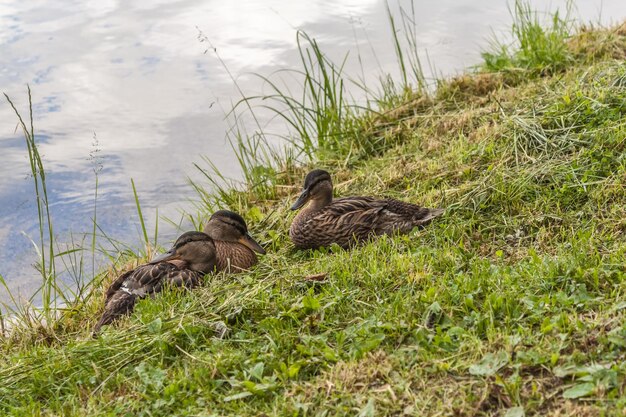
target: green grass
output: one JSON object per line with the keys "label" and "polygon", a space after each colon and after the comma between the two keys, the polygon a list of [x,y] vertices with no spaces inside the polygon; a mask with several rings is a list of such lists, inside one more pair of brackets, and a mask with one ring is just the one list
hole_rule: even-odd
{"label": "green grass", "polygon": [[572,54],[565,41],[571,36],[574,26],[571,17],[571,12],[574,5],[572,1],[567,1],[565,14],[558,11],[542,20],[542,14],[532,9],[530,4],[521,0],[516,0],[513,5],[512,15],[514,22],[512,26],[513,44],[509,45],[496,39],[492,44],[492,50],[483,53],[485,68],[491,71],[502,71],[529,70],[536,74],[542,74],[556,72],[564,69],[572,59]]}
{"label": "green grass", "polygon": [[[501,415],[621,415],[626,406],[626,286],[625,282],[626,146],[626,27],[578,29],[559,39],[568,63],[547,70],[541,54],[529,55],[530,65],[484,69],[438,83],[437,91],[407,95],[400,89],[402,100],[379,100],[383,107],[360,113],[343,112],[338,126],[349,129],[342,139],[314,143],[313,162],[303,166],[292,161],[263,172],[265,182],[230,191],[218,177],[219,193],[210,194],[197,184],[203,207],[190,215],[201,228],[203,211],[226,205],[240,212],[268,251],[254,271],[236,276],[209,276],[204,286],[192,292],[172,291],[139,303],[134,314],[92,341],[89,330],[97,319],[105,286],[96,286],[92,296],[48,327],[6,335],[0,344],[0,413],[12,415],[277,415]],[[338,195],[362,194],[387,196],[447,209],[445,215],[428,227],[405,236],[385,237],[349,251],[337,249],[297,252],[288,241],[288,228],[293,214],[287,209],[299,191],[306,171],[314,165],[332,170]],[[109,282],[119,271],[143,262],[140,255],[125,253],[97,281]],[[376,148],[361,152],[364,143],[376,144]],[[326,274],[322,282],[309,278],[316,274]]]}
{"label": "green grass", "polygon": [[[12,311],[17,319],[24,321],[50,321],[54,319],[58,301],[66,301],[63,289],[59,287],[59,283],[56,279],[57,274],[56,261],[57,255],[55,245],[53,221],[49,208],[46,174],[40,153],[35,138],[32,107],[32,100],[30,86],[28,86],[29,119],[25,120],[8,95],[4,93],[6,99],[18,120],[18,125],[22,131],[26,145],[30,167],[30,175],[33,180],[35,195],[34,195],[38,214],[37,221],[39,234],[37,242],[29,237],[37,253],[38,257],[36,268],[41,277],[40,289],[29,299],[29,303],[39,295],[41,303],[41,308],[33,311],[27,306],[23,307],[16,305]],[[15,302],[15,297],[11,293],[4,279],[0,275],[0,286],[8,292],[11,299]]]}

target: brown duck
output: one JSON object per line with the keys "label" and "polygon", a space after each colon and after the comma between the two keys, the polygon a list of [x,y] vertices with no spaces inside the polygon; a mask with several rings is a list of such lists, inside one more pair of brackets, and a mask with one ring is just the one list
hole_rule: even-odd
{"label": "brown duck", "polygon": [[204,275],[214,270],[216,263],[216,246],[210,236],[203,232],[185,232],[177,239],[172,249],[156,258],[149,263],[138,267],[118,277],[107,290],[104,312],[101,318],[94,328],[93,335],[97,335],[103,325],[110,324],[118,318],[131,313],[137,300],[141,299],[159,292],[167,285],[192,288],[198,285]]}
{"label": "brown duck", "polygon": [[239,214],[226,210],[221,210],[214,213],[211,217],[204,230],[214,241],[216,249],[216,271],[241,272],[249,269],[258,262],[256,253],[265,254],[265,250],[250,236],[245,221]]}
{"label": "brown duck", "polygon": [[296,216],[290,228],[290,236],[296,247],[302,249],[317,248],[335,243],[344,248],[348,248],[355,243],[365,241],[371,236],[398,233],[407,233],[416,227],[424,225],[443,213],[444,209],[431,209],[392,199],[380,199],[358,196],[333,199],[333,188],[330,174],[323,170],[317,169],[312,171],[306,176],[303,191],[291,209],[296,210],[306,205]]}

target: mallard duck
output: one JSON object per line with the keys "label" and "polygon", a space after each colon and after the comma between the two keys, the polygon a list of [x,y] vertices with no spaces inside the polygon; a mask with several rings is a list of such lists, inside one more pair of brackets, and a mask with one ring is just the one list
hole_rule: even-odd
{"label": "mallard duck", "polygon": [[217,271],[238,272],[249,269],[257,263],[257,257],[255,253],[265,254],[265,250],[248,234],[247,226],[244,220],[239,214],[226,210],[221,210],[214,213],[211,217],[204,230],[214,241],[217,253],[216,266]]}
{"label": "mallard duck", "polygon": [[310,172],[305,179],[303,191],[290,210],[296,210],[309,204],[297,214],[290,227],[290,236],[296,247],[302,249],[317,248],[335,243],[346,249],[357,242],[364,241],[373,235],[391,234],[395,232],[407,233],[416,227],[424,225],[443,213],[443,209],[431,209],[392,199],[380,199],[358,196],[333,199],[333,187],[330,174],[323,170],[317,169]]}
{"label": "mallard duck", "polygon": [[141,299],[153,294],[160,292],[165,285],[169,285],[190,288],[197,286],[204,275],[214,270],[216,263],[216,249],[213,239],[205,233],[193,231],[182,234],[169,251],[157,257],[150,262],[125,273],[116,279],[108,289],[106,293],[105,308],[101,318],[94,328],[94,337],[98,333],[101,327],[111,323],[118,318],[131,313],[137,300]]}

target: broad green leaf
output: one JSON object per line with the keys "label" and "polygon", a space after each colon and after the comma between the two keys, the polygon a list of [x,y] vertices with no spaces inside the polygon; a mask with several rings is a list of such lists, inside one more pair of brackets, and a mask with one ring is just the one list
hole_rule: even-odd
{"label": "broad green leaf", "polygon": [[264,363],[262,362],[258,362],[248,371],[250,375],[250,377],[255,379],[260,382],[263,376],[264,368]]}
{"label": "broad green leaf", "polygon": [[523,407],[513,407],[508,409],[504,415],[504,417],[525,417],[525,412]]}
{"label": "broad green leaf", "polygon": [[245,398],[253,395],[254,394],[248,391],[244,391],[233,395],[228,396],[223,399],[224,402],[228,402]]}
{"label": "broad green leaf", "polygon": [[159,333],[162,327],[162,322],[161,318],[156,318],[156,319],[149,323],[148,322],[147,328],[150,333],[154,334]]}
{"label": "broad green leaf", "polygon": [[162,369],[152,366],[145,362],[141,362],[135,369],[135,370],[143,384],[146,388],[150,387],[157,391],[163,388],[166,372]]}
{"label": "broad green leaf", "polygon": [[490,353],[486,354],[480,362],[474,364],[469,367],[469,373],[473,375],[480,376],[490,376],[495,374],[499,370],[507,364],[509,360],[509,356],[507,352],[503,351],[500,351],[496,353]]}
{"label": "broad green leaf", "polygon": [[577,384],[563,392],[563,397],[569,399],[573,399],[582,397],[590,395],[595,390],[595,384],[588,382],[585,383]]}
{"label": "broad green leaf", "polygon": [[370,398],[366,405],[361,409],[357,417],[372,417],[376,415],[375,410],[375,403],[373,398]]}

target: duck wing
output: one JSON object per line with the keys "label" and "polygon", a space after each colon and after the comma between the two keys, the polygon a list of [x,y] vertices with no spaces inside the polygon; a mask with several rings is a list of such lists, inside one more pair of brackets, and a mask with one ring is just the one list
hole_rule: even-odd
{"label": "duck wing", "polygon": [[190,289],[195,287],[199,285],[201,280],[205,274],[195,271],[188,269],[183,268],[179,268],[176,270],[171,270],[163,280],[163,284],[167,284],[173,286],[180,287],[184,287]]}
{"label": "duck wing", "polygon": [[160,291],[164,285],[181,286],[188,288],[192,288],[198,285],[204,274],[181,267],[168,262],[159,262],[161,263],[143,265],[128,273],[118,289],[127,292],[129,292],[141,298]]}
{"label": "duck wing", "polygon": [[131,272],[121,284],[119,290],[131,293],[142,298],[150,294],[160,291],[164,282],[171,274],[175,274],[180,268],[166,262],[162,262],[155,264],[148,264],[140,266]]}
{"label": "duck wing", "polygon": [[385,207],[381,212],[377,225],[376,233],[380,234],[385,233],[391,233],[397,230],[405,234],[416,227],[425,225],[435,218],[441,215],[445,211],[442,209],[434,209],[422,207],[418,205],[393,199],[384,199]]}
{"label": "duck wing", "polygon": [[335,223],[340,226],[349,224],[355,227],[366,227],[369,231],[372,226],[372,221],[376,221],[386,207],[385,201],[369,197],[345,197],[336,199],[313,216],[317,221]]}
{"label": "duck wing", "polygon": [[129,277],[131,275],[135,272],[135,270],[131,270],[121,275],[110,285],[105,294],[105,302],[109,300],[121,287],[124,283]]}
{"label": "duck wing", "polygon": [[152,294],[160,292],[164,285],[181,286],[191,288],[197,285],[202,277],[201,273],[180,267],[167,262],[163,262],[155,264],[148,264],[140,266],[133,270],[127,272],[116,279],[107,290],[104,312],[101,318],[94,328],[94,337],[98,333],[101,327],[112,322],[122,316],[129,314],[134,308],[136,301]]}
{"label": "duck wing", "polygon": [[364,240],[372,233],[375,222],[379,217],[386,205],[381,201],[370,197],[347,197],[334,200],[329,204],[308,218],[298,225],[300,235],[305,236],[306,240],[297,246],[314,248],[321,246],[328,246],[335,243],[342,247],[346,248],[356,241]]}
{"label": "duck wing", "polygon": [[371,235],[392,234],[395,230],[405,233],[418,226],[424,225],[444,212],[440,209],[431,209],[393,199],[378,199],[371,197],[346,197],[334,200],[328,205],[312,216],[311,220],[321,229],[325,229],[328,236],[334,237],[335,242],[344,247],[354,240],[365,240]]}

